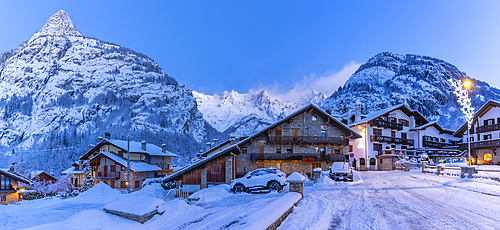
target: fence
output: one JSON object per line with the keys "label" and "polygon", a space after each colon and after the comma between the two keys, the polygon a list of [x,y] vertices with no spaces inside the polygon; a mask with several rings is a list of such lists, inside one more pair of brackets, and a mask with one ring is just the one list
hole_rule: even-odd
{"label": "fence", "polygon": [[188,196],[189,196],[188,192],[188,188],[180,188],[176,189],[170,189],[166,196],[162,199],[165,201],[169,201],[175,199],[180,199],[186,201],[188,200]]}
{"label": "fence", "polygon": [[[436,166],[429,166],[428,163],[424,161],[422,164],[422,173],[434,173],[438,175],[444,175],[459,176],[462,178],[468,177],[469,178],[481,178],[492,179],[500,182],[500,170],[483,169],[472,166],[468,166],[452,167],[453,166],[446,167],[438,165]],[[483,173],[492,173],[489,175],[475,175],[482,172]]]}

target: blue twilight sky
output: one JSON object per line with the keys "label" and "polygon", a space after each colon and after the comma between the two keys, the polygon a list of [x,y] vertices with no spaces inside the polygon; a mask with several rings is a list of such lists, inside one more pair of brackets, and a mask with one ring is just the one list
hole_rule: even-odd
{"label": "blue twilight sky", "polygon": [[295,1],[216,1],[38,1],[0,1],[0,52],[12,49],[41,29],[49,17],[61,9],[65,10],[82,34],[120,45],[145,54],[156,61],[165,72],[190,88],[207,94],[220,93],[226,90],[236,90],[242,93],[259,88],[267,88],[275,93],[284,93],[292,87],[303,86],[319,87],[323,90],[335,91],[359,65],[378,53],[386,51],[402,54],[413,53],[442,59],[455,65],[470,76],[500,88],[500,1]]}

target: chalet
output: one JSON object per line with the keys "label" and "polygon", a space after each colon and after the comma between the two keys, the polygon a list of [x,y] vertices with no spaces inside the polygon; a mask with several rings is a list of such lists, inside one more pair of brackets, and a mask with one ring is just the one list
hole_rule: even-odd
{"label": "chalet", "polygon": [[[80,157],[78,163],[72,165],[72,167],[64,171],[65,174],[71,174],[75,175],[76,184],[81,184],[86,174],[90,172],[96,183],[101,181],[117,189],[127,189],[127,155],[128,144],[126,140],[111,139],[109,133],[106,133],[105,138],[101,140],[98,144],[94,146],[86,153]],[[176,155],[166,150],[166,145],[162,145],[161,148],[155,145],[144,142],[138,142],[130,141],[130,180],[132,184],[130,186],[133,190],[140,189],[144,179],[164,176],[173,172],[170,166],[170,157],[176,157]]]}
{"label": "chalet", "polygon": [[206,157],[173,173],[165,178],[165,182],[181,181],[184,187],[191,187],[190,191],[195,191],[202,188],[221,183],[230,183],[233,179],[243,176],[248,172],[258,168],[271,167],[277,168],[287,174],[294,172],[301,172],[311,176],[313,169],[319,167],[326,171],[332,162],[348,160],[350,151],[349,140],[362,137],[360,135],[313,104],[310,104],[251,136],[240,141],[233,139],[227,148],[217,151],[213,151]]}
{"label": "chalet", "polygon": [[13,170],[6,170],[0,169],[0,204],[8,204],[13,203],[19,201],[19,196],[18,192],[19,188],[19,182],[24,183],[28,185],[31,185],[31,181],[13,172]]}
{"label": "chalet", "polygon": [[462,143],[458,144],[461,150],[468,150],[469,132],[470,131],[470,134],[471,164],[500,164],[500,102],[490,100],[482,106],[473,116],[473,123],[469,131],[467,122],[462,125],[453,135],[458,138],[462,138]]}
{"label": "chalet", "polygon": [[403,104],[392,106],[386,109],[368,114],[362,117],[361,112],[361,105],[358,101],[355,105],[355,112],[354,119],[350,120],[349,127],[361,134],[362,138],[350,142],[353,147],[354,156],[352,160],[353,164],[357,170],[392,170],[395,162],[402,157],[416,157],[421,154],[426,153],[430,156],[436,157],[453,156],[460,154],[458,150],[458,139],[452,135],[453,131],[445,129],[435,122],[430,122],[421,114],[417,111],[411,110]]}
{"label": "chalet", "polygon": [[49,183],[53,183],[57,182],[58,179],[52,175],[49,174],[44,171],[33,171],[31,174],[31,178],[29,178],[33,181],[36,181]]}

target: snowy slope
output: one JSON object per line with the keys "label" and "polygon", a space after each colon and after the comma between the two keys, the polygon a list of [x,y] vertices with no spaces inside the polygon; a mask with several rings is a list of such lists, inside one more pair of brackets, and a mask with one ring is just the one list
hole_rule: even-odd
{"label": "snowy slope", "polygon": [[207,122],[219,131],[228,135],[247,136],[264,128],[277,121],[280,115],[286,116],[304,105],[313,101],[315,102],[321,99],[323,95],[316,93],[311,93],[308,98],[300,102],[292,101],[284,101],[278,98],[273,97],[264,89],[241,94],[233,90],[230,92],[226,91],[221,95],[207,95],[193,91],[193,94],[198,104],[198,108]]}
{"label": "snowy slope", "polygon": [[[104,131],[110,131],[113,138],[120,138],[130,133],[136,141],[146,140],[159,145],[169,140],[168,149],[176,153],[185,153],[196,152],[200,149],[198,143],[207,137],[207,127],[202,115],[197,109],[196,101],[190,89],[178,85],[175,79],[171,78],[152,60],[144,55],[114,44],[83,36],[76,28],[64,11],[60,11],[47,20],[46,25],[27,42],[23,42],[17,49],[0,54],[0,150],[7,151],[14,149],[18,152],[23,150],[52,148],[59,147],[80,149],[70,151],[67,164],[87,150],[88,144],[94,143],[96,137],[104,135]],[[177,159],[183,159],[182,155]]]}
{"label": "snowy slope", "polygon": [[[436,120],[446,128],[457,129],[465,120],[462,113],[458,107],[453,91],[448,79],[462,80],[468,76],[456,67],[444,61],[429,57],[411,54],[401,55],[386,52],[378,54],[365,63],[348,79],[344,86],[334,93],[321,107],[339,114],[352,113],[355,101],[359,98],[362,105],[362,113],[367,113],[380,110],[396,104],[405,103],[420,112],[430,120]],[[474,88],[471,93],[473,97],[473,106],[478,108],[490,99],[500,100],[500,91],[484,82],[473,79]]]}

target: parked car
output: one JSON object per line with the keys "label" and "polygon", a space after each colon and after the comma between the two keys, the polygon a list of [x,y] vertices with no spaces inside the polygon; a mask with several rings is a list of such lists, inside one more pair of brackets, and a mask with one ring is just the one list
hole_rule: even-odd
{"label": "parked car", "polygon": [[259,190],[280,191],[286,184],[286,176],[283,172],[278,169],[274,168],[261,168],[247,173],[244,177],[235,179],[231,182],[230,187],[231,191],[235,193],[248,192]]}
{"label": "parked car", "polygon": [[336,180],[353,181],[353,174],[351,165],[347,162],[334,162],[330,168],[329,176],[332,180]]}
{"label": "parked car", "polygon": [[450,157],[446,158],[443,158],[439,160],[436,162],[438,166],[442,166],[444,167],[449,166],[453,166],[457,167],[462,166],[467,166],[467,159],[464,157]]}

